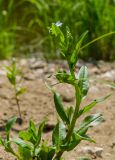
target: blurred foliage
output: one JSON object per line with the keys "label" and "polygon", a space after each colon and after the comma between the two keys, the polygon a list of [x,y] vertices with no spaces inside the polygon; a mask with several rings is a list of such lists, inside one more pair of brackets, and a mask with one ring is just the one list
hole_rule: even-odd
{"label": "blurred foliage", "polygon": [[[0,0],[0,59],[8,58],[13,55],[27,54],[39,53],[43,53],[45,58],[59,58],[59,51],[56,47],[54,39],[50,36],[48,27],[52,25],[50,23],[59,21],[63,23],[63,27],[67,25],[71,31],[76,41],[82,33],[87,30],[89,31],[86,42],[90,41],[101,35],[115,30],[115,0],[71,0],[65,0],[67,1],[61,0],[19,0],[21,1],[13,0]],[[89,59],[89,58],[109,60],[115,59],[115,36],[112,35],[97,42],[93,45],[83,51],[80,56],[84,59]]]}

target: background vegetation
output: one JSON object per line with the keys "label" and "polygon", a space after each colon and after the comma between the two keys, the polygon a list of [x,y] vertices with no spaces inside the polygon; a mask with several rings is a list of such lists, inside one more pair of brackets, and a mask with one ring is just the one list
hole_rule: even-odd
{"label": "background vegetation", "polygon": [[[59,21],[63,23],[63,27],[64,26],[68,25],[71,31],[74,36],[75,40],[85,31],[87,30],[89,31],[86,42],[90,41],[95,38],[99,36],[108,32],[115,31],[115,0],[55,0],[18,0],[20,1],[14,0],[0,0],[0,59],[8,58],[15,55],[16,56],[21,54],[25,55],[38,54],[43,53],[45,58],[58,58],[59,56],[58,51],[56,47],[54,39],[50,36],[48,27],[52,25],[50,23]],[[92,58],[96,59],[100,59],[109,60],[115,59],[115,36],[113,35],[99,41],[92,45],[87,49],[84,50],[84,53],[81,53],[81,58],[86,59]]]}

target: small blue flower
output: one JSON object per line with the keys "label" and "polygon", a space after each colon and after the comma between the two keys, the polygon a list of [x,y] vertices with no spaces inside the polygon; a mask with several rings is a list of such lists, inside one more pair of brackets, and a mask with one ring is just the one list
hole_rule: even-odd
{"label": "small blue flower", "polygon": [[59,26],[57,27],[62,26],[62,24],[59,20],[57,23],[56,21],[56,26]]}

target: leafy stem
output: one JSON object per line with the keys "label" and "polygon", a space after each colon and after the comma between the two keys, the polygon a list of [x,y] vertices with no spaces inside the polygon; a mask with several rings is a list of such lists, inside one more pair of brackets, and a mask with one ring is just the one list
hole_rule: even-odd
{"label": "leafy stem", "polygon": [[[76,121],[78,116],[79,110],[80,105],[81,101],[80,91],[78,85],[77,84],[75,85],[74,86],[76,98],[76,104],[74,113],[72,119],[68,132],[65,138],[64,143],[68,143],[69,142],[72,135],[73,131],[75,127]],[[60,160],[61,157],[64,151],[63,150],[59,151],[56,155],[55,160]],[[72,79],[76,79],[76,77],[74,71],[70,66],[71,65],[69,65],[71,76],[74,78]]]}
{"label": "leafy stem", "polygon": [[17,95],[17,87],[18,86],[14,85],[15,95],[16,104],[18,108],[18,111],[20,119],[22,119],[21,111],[19,101],[19,99]]}
{"label": "leafy stem", "polygon": [[22,124],[22,117],[20,107],[19,100],[19,96],[23,94],[25,92],[25,88],[24,88],[21,86],[20,85],[22,79],[22,75],[21,71],[17,68],[16,61],[17,60],[13,59],[11,64],[10,66],[6,66],[7,76],[8,79],[10,83],[13,87],[14,91],[14,96],[18,110],[19,118],[17,120],[18,123],[21,124]]}

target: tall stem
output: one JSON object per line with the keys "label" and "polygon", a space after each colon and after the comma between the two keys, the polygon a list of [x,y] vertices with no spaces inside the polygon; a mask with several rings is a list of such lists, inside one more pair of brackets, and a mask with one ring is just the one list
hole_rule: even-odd
{"label": "tall stem", "polygon": [[[65,143],[69,141],[72,135],[74,129],[78,114],[79,110],[80,102],[81,104],[80,92],[79,87],[76,85],[74,86],[75,90],[76,100],[76,104],[74,114],[72,118],[71,124],[68,132],[64,141]],[[61,157],[64,152],[65,151],[59,151],[56,155],[54,159],[55,160],[60,160]],[[73,69],[71,69],[70,65],[69,65],[71,76],[75,79],[76,79],[75,74]]]}
{"label": "tall stem", "polygon": [[[76,84],[74,87],[75,88],[76,102],[75,110],[73,115],[71,123],[70,128],[65,139],[65,142],[67,142],[70,138],[73,132],[73,128],[74,129],[78,114],[79,110],[80,102],[81,104],[80,92],[79,88]],[[70,69],[71,76],[75,79],[76,79],[75,74],[73,70],[73,69],[70,68]]]}
{"label": "tall stem", "polygon": [[15,92],[15,98],[18,109],[18,111],[20,119],[22,119],[20,107],[19,100],[17,96],[17,88],[15,84],[14,88]]}

